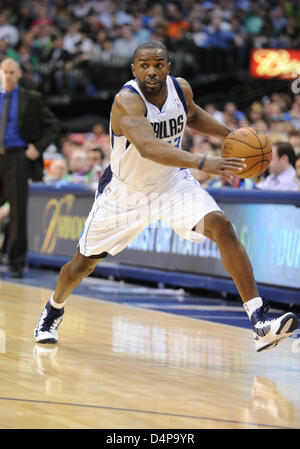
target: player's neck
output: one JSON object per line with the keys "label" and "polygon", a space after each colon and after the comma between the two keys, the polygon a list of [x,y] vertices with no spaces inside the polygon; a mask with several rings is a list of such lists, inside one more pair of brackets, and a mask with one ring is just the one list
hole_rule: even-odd
{"label": "player's neck", "polygon": [[162,108],[167,98],[168,91],[167,90],[167,86],[166,86],[157,94],[153,95],[149,95],[149,93],[143,91],[143,93],[145,97],[147,100],[148,101],[153,104],[160,109]]}

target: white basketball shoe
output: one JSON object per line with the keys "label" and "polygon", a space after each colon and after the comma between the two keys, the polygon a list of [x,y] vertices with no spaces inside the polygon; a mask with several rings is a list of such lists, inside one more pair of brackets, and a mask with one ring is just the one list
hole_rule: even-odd
{"label": "white basketball shoe", "polygon": [[259,352],[275,347],[280,341],[290,336],[298,326],[298,320],[295,314],[290,312],[286,313],[280,317],[271,319],[266,316],[267,311],[269,310],[269,307],[264,300],[261,306],[251,313],[250,319],[254,332],[255,343],[256,351]]}
{"label": "white basketball shoe", "polygon": [[57,343],[58,339],[58,327],[62,320],[64,312],[64,308],[59,309],[55,308],[50,304],[50,299],[45,306],[41,314],[38,322],[36,326],[34,331],[34,335],[36,342],[41,343]]}

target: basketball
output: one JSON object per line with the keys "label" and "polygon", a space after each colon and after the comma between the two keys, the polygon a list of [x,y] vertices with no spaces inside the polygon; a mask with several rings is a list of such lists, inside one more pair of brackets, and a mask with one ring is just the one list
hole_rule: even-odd
{"label": "basketball", "polygon": [[247,165],[243,171],[237,174],[238,177],[243,178],[250,178],[259,176],[266,171],[272,158],[272,145],[270,139],[263,133],[257,129],[249,127],[245,127],[234,130],[224,140],[222,144],[221,153],[222,157],[227,158],[237,157],[240,158],[244,158]]}

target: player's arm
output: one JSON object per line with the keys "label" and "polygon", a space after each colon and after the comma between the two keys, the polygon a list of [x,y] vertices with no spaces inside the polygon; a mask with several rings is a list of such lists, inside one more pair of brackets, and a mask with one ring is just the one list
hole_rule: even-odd
{"label": "player's arm", "polygon": [[232,130],[222,124],[196,104],[193,100],[193,93],[191,88],[189,84],[186,80],[182,78],[177,79],[183,90],[187,104],[188,108],[187,126],[192,129],[204,135],[217,137],[220,138],[225,138]]}
{"label": "player's arm", "polygon": [[[124,135],[135,146],[142,156],[160,164],[177,167],[190,168],[198,168],[200,163],[204,156],[183,151],[180,151],[171,145],[161,140],[156,138],[152,126],[145,116],[146,106],[138,94],[133,93],[128,89],[124,89],[116,95],[112,109],[111,118],[112,129],[115,134]],[[203,170],[211,174],[230,175],[230,171],[242,170],[244,166],[240,159],[234,158],[225,159],[210,157],[204,163]]]}
{"label": "player's arm", "polygon": [[123,89],[116,95],[112,109],[111,121],[113,130],[116,134],[120,134],[125,135],[128,140],[135,146],[142,156],[160,164],[178,167],[197,167],[201,161],[201,156],[193,154],[185,154],[169,144],[156,138],[151,123],[145,117],[146,108],[144,102],[138,94],[133,93],[128,89]]}

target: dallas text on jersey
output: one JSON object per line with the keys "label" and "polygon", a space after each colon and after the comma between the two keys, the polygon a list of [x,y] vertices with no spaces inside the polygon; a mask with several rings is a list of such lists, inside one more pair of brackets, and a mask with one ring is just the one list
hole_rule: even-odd
{"label": "dallas text on jersey", "polygon": [[168,138],[180,133],[183,129],[184,123],[184,119],[183,115],[181,115],[176,118],[178,119],[172,118],[171,119],[164,121],[151,123],[152,126],[154,130],[155,136],[160,139]]}

